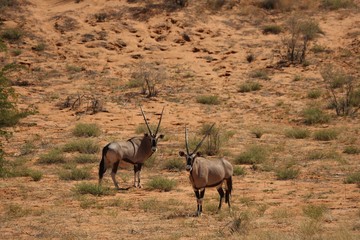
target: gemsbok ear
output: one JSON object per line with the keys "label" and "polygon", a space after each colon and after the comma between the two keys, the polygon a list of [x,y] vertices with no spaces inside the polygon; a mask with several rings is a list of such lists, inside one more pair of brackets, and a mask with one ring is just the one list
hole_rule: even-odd
{"label": "gemsbok ear", "polygon": [[183,151],[179,151],[179,156],[183,157],[184,155],[185,157],[185,153]]}
{"label": "gemsbok ear", "polygon": [[164,137],[164,135],[162,134],[158,137],[161,139],[165,138]]}
{"label": "gemsbok ear", "polygon": [[150,135],[148,133],[144,133],[144,136],[147,137]]}
{"label": "gemsbok ear", "polygon": [[202,155],[202,153],[201,152],[197,152],[196,155],[197,157],[201,157]]}

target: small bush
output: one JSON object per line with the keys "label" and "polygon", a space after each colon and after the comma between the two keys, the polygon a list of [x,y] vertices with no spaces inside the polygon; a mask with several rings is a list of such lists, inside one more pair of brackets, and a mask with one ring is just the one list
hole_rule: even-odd
{"label": "small bush", "polygon": [[219,100],[218,96],[214,95],[202,95],[197,97],[196,96],[196,100],[198,103],[210,105],[216,105],[220,104],[220,100]]}
{"label": "small bush", "polygon": [[4,39],[12,42],[20,40],[20,39],[23,35],[23,33],[21,29],[16,28],[12,28],[10,29],[6,29],[2,32],[0,36]]}
{"label": "small bush", "polygon": [[267,151],[264,147],[257,145],[251,145],[253,146],[249,146],[245,151],[238,156],[236,157],[235,162],[237,164],[258,164],[264,162],[267,158]]}
{"label": "small bush", "polygon": [[288,180],[297,178],[299,174],[299,170],[298,169],[285,167],[286,168],[279,169],[276,171],[276,175],[278,180]]}
{"label": "small bush", "polygon": [[267,25],[263,27],[262,30],[263,34],[277,34],[281,33],[282,30],[280,26],[276,25]]}
{"label": "small bush", "polygon": [[83,67],[71,65],[66,65],[66,68],[67,72],[72,73],[77,73],[82,71],[86,69]]}
{"label": "small bush", "polygon": [[314,133],[314,138],[315,140],[324,141],[328,141],[336,139],[338,135],[338,132],[336,130],[330,129],[322,129],[324,130],[319,130]]}
{"label": "small bush", "polygon": [[312,160],[317,160],[324,159],[328,158],[328,154],[326,152],[320,151],[312,151],[307,155],[307,159]]}
{"label": "small bush", "polygon": [[113,191],[111,191],[111,189],[107,187],[104,187],[96,184],[86,183],[81,183],[77,185],[76,185],[74,189],[75,192],[83,195],[84,194],[90,194],[96,196],[110,195],[114,195],[116,193]]}
{"label": "small bush", "polygon": [[33,47],[32,46],[32,50],[40,52],[40,51],[44,51],[46,46],[44,43],[40,43],[38,44]]}
{"label": "small bush", "polygon": [[38,163],[43,164],[53,164],[64,163],[65,161],[65,157],[62,152],[58,149],[54,149],[49,152],[45,154],[40,155],[38,162]]}
{"label": "small bush", "polygon": [[68,152],[75,152],[77,151],[81,153],[91,154],[96,153],[99,151],[99,146],[93,141],[89,139],[80,139],[78,140],[72,141],[64,145],[63,150],[63,151]]}
{"label": "small bush", "polygon": [[360,172],[355,172],[350,174],[349,174],[344,181],[345,184],[359,184],[360,182]]}
{"label": "small bush", "polygon": [[332,10],[336,10],[342,8],[350,8],[355,6],[355,4],[353,0],[322,0],[322,7],[324,7],[326,9]]}
{"label": "small bush", "polygon": [[153,178],[147,183],[147,187],[149,190],[153,190],[155,189],[167,192],[172,190],[176,185],[176,181],[175,180],[171,180],[160,176],[158,176]]}
{"label": "small bush", "polygon": [[253,129],[252,128],[251,133],[255,135],[256,138],[261,138],[262,136],[265,132],[265,130],[261,128],[258,127]]}
{"label": "small bush", "polygon": [[300,139],[304,139],[310,136],[310,134],[309,130],[301,128],[294,128],[286,130],[285,135],[285,136],[289,138]]}
{"label": "small bush", "polygon": [[12,51],[11,49],[11,54],[14,56],[18,56],[22,54],[22,50],[20,49],[13,49]]}
{"label": "small bush", "polygon": [[99,136],[101,132],[97,124],[77,123],[73,131],[73,134],[78,137],[95,137]]}
{"label": "small bush", "polygon": [[173,171],[183,171],[181,170],[185,169],[185,164],[183,160],[177,158],[175,159],[171,159],[166,162],[164,167],[166,170]]}
{"label": "small bush", "polygon": [[261,89],[261,85],[257,82],[252,81],[248,81],[240,85],[239,90],[238,88],[238,92],[244,93],[246,92],[257,91]]}
{"label": "small bush", "polygon": [[250,76],[251,78],[255,78],[265,80],[270,80],[270,79],[267,72],[265,70],[259,69],[257,70],[253,70],[255,71],[250,72]]}
{"label": "small bush", "polygon": [[98,161],[98,158],[92,154],[82,154],[75,156],[75,158],[74,159],[76,163],[83,164],[90,163],[94,163]]}
{"label": "small bush", "polygon": [[233,170],[233,175],[236,176],[242,176],[246,175],[246,171],[244,167],[239,166],[235,166]]}
{"label": "small bush", "polygon": [[[208,155],[213,156],[220,153],[222,149],[222,146],[227,143],[229,139],[234,133],[231,131],[226,131],[221,128],[221,126],[214,126],[211,130],[208,136],[207,141],[205,141],[201,148],[202,152]],[[207,123],[206,123],[201,126],[200,134],[204,136],[206,133],[207,135],[209,128],[210,130],[211,125]],[[197,145],[198,141],[196,144]]]}
{"label": "small bush", "polygon": [[356,146],[347,146],[344,150],[343,152],[349,154],[360,154],[360,148]]}
{"label": "small bush", "polygon": [[255,59],[255,55],[252,53],[251,53],[246,56],[246,60],[250,63],[254,61]]}
{"label": "small bush", "polygon": [[307,97],[311,99],[318,99],[321,95],[321,91],[317,89],[313,90],[311,90],[307,93]]}
{"label": "small bush", "polygon": [[326,114],[320,109],[316,107],[309,107],[303,111],[303,115],[305,124],[311,125],[314,124],[319,124],[328,123],[330,120],[330,116]]}
{"label": "small bush", "polygon": [[323,217],[324,213],[328,210],[325,205],[308,205],[304,207],[303,208],[303,213],[307,216],[315,220],[319,220]]}
{"label": "small bush", "polygon": [[30,172],[29,170],[29,175],[33,180],[34,181],[40,181],[42,179],[43,175],[44,174],[40,171],[35,170],[31,170]]}
{"label": "small bush", "polygon": [[74,168],[69,171],[67,170],[60,172],[59,176],[61,180],[72,180],[77,181],[82,180],[86,180],[91,178],[91,174],[89,170],[87,169],[82,169]]}

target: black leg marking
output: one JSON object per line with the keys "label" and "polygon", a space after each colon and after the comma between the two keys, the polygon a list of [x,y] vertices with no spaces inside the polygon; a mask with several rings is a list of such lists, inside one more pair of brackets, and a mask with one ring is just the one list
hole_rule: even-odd
{"label": "black leg marking", "polygon": [[232,190],[232,177],[230,177],[230,178],[226,180],[227,186],[225,198],[225,202],[228,203],[229,208],[231,206],[230,202],[230,198]]}
{"label": "black leg marking", "polygon": [[222,201],[224,197],[224,195],[225,195],[222,187],[218,188],[217,190],[220,196],[220,200],[218,208],[220,210],[222,205]]}
{"label": "black leg marking", "polygon": [[197,213],[196,213],[198,217],[200,215],[201,211],[199,202],[200,200],[200,191],[198,190],[194,190],[197,200]]}

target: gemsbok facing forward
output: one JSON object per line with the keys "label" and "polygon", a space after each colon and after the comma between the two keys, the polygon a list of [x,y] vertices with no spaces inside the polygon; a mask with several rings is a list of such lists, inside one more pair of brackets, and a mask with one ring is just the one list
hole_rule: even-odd
{"label": "gemsbok facing forward", "polygon": [[159,138],[162,139],[164,135],[158,135],[159,130],[163,114],[164,108],[163,108],[156,131],[152,133],[145,115],[141,107],[140,108],[148,130],[148,134],[146,132],[142,138],[134,137],[126,141],[116,142],[112,142],[108,144],[103,148],[102,153],[102,158],[99,165],[99,185],[101,184],[102,180],[104,174],[108,168],[112,168],[111,176],[114,184],[117,189],[119,189],[119,185],[115,178],[118,168],[120,161],[124,161],[134,165],[134,187],[138,187],[141,188],[140,179],[141,169],[144,162],[146,160],[155,152],[157,151],[157,143]]}
{"label": "gemsbok facing forward", "polygon": [[[191,154],[188,146],[188,140],[187,129],[185,126],[185,135],[186,153],[182,151],[178,152],[180,156],[184,156],[186,159],[186,169],[190,174],[189,178],[195,193],[197,200],[197,210],[196,215],[200,216],[202,212],[202,205],[205,192],[205,188],[212,187],[216,187],[218,192],[220,196],[220,200],[218,208],[219,210],[221,209],[222,201],[225,195],[225,203],[227,203],[230,208],[230,199],[232,188],[232,181],[233,169],[232,164],[225,160],[226,159],[209,160],[202,157],[200,152],[197,152],[205,139],[209,134],[212,128],[215,124],[214,123],[207,132],[203,138],[198,144],[195,149]],[[225,194],[222,186],[224,181],[226,181]]]}

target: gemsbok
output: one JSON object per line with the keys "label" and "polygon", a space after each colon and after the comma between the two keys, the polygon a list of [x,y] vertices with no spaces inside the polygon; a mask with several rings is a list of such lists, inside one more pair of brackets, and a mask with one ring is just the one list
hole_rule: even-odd
{"label": "gemsbok", "polygon": [[[187,128],[185,125],[185,135],[186,153],[183,151],[179,151],[179,155],[186,157],[186,169],[189,173],[189,178],[196,196],[197,200],[197,210],[196,215],[200,216],[202,212],[202,205],[205,192],[205,188],[212,187],[216,187],[217,190],[220,196],[220,200],[218,210],[221,210],[222,201],[225,195],[225,203],[228,203],[230,209],[230,199],[232,188],[232,184],[233,166],[229,162],[224,159],[209,160],[205,158],[201,157],[201,153],[198,151],[206,137],[210,134],[211,130],[215,124],[213,124],[209,129],[201,141],[197,145],[194,151],[190,154],[188,143],[188,139]],[[224,181],[226,181],[225,194],[222,186]]]}
{"label": "gemsbok", "polygon": [[120,189],[117,181],[115,177],[121,160],[134,165],[134,187],[137,187],[141,188],[140,180],[141,170],[143,164],[153,153],[157,151],[157,147],[158,139],[161,139],[165,136],[161,134],[158,136],[160,126],[164,110],[164,107],[162,110],[158,125],[155,133],[152,132],[142,108],[140,107],[142,115],[145,121],[148,131],[142,138],[134,137],[126,141],[116,142],[112,142],[108,144],[103,148],[102,153],[102,158],[99,165],[99,185],[101,184],[102,180],[104,174],[108,168],[112,168],[111,177],[116,188]]}

